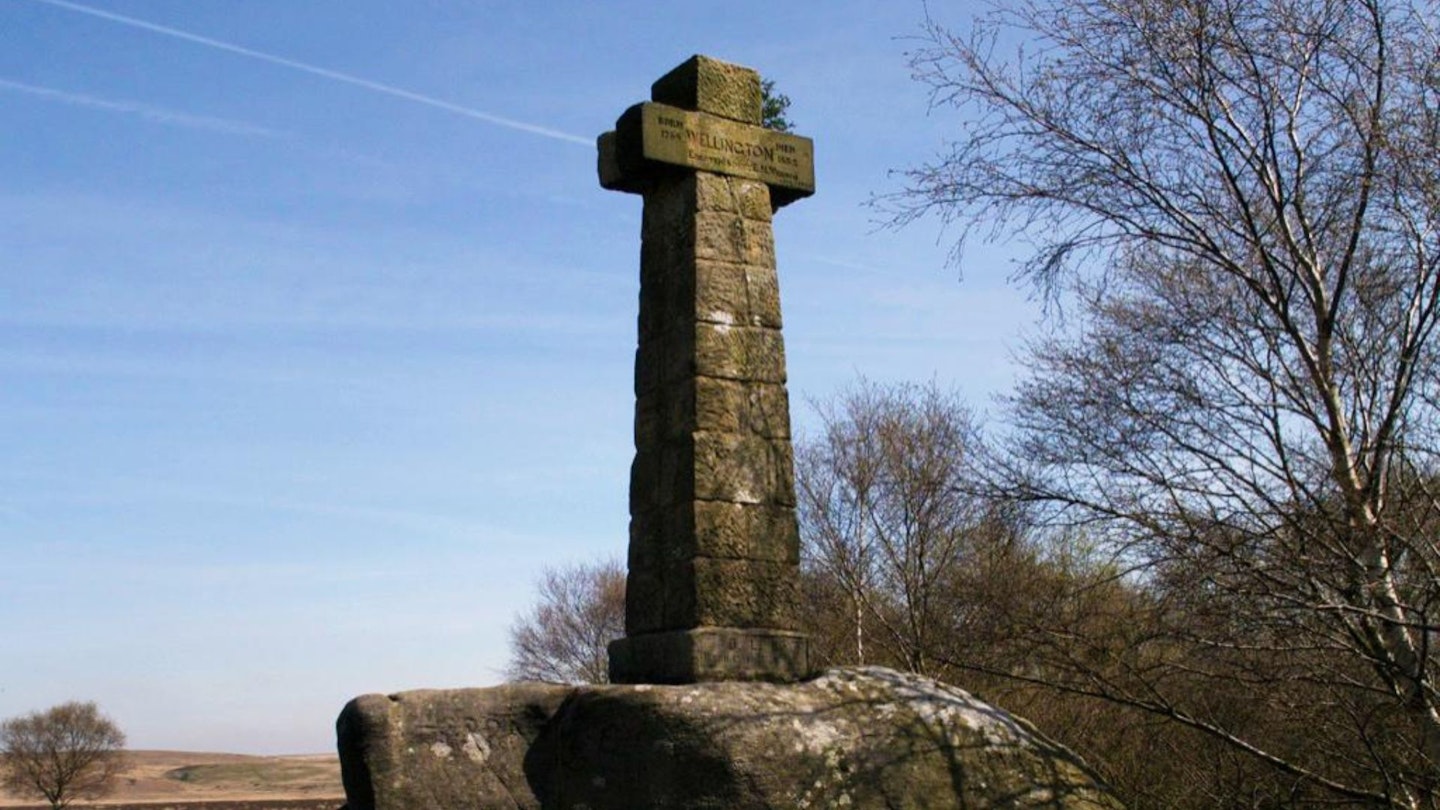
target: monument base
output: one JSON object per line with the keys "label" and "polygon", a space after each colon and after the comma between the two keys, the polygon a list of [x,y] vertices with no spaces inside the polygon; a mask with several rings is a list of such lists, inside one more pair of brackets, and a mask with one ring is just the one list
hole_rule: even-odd
{"label": "monument base", "polygon": [[802,684],[706,683],[683,686],[515,684],[487,689],[427,690],[360,697],[347,706],[336,724],[348,810],[544,810],[585,807],[594,810],[643,810],[846,808],[850,810],[1006,808],[1013,810],[1121,810],[1121,806],[1076,755],[1042,736],[1027,723],[956,688],[913,675],[877,668],[831,670]]}
{"label": "monument base", "polygon": [[616,640],[608,646],[610,682],[621,684],[681,684],[717,681],[761,681],[788,683],[803,680],[815,674],[810,667],[808,639],[804,634],[770,629],[712,628],[695,629],[635,635]]}

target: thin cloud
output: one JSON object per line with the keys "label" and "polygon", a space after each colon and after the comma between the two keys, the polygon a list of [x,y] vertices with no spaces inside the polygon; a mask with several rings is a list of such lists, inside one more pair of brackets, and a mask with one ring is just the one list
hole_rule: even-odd
{"label": "thin cloud", "polygon": [[344,73],[131,17],[64,0],[33,0],[40,3],[223,51],[258,60],[409,101],[488,123],[539,136],[593,147],[593,139],[480,111],[440,99]]}
{"label": "thin cloud", "polygon": [[0,89],[24,94],[72,106],[134,116],[158,124],[249,137],[276,138],[285,137],[285,133],[240,121],[190,114],[135,102],[111,100],[0,78]]}

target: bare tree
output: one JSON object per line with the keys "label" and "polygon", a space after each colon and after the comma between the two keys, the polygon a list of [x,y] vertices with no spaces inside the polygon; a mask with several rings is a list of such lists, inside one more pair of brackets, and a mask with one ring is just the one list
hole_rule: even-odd
{"label": "bare tree", "polygon": [[870,507],[877,496],[880,460],[875,445],[883,393],[862,381],[857,390],[839,395],[837,403],[816,403],[822,424],[820,437],[801,437],[796,446],[796,475],[803,558],[807,574],[818,572],[819,576],[808,576],[814,596],[840,596],[846,601],[854,648],[849,654],[838,653],[842,662],[866,664],[865,633],[868,613],[873,613],[877,578]]}
{"label": "bare tree", "polygon": [[517,619],[510,629],[511,660],[506,673],[511,680],[532,680],[563,683],[608,683],[608,643],[624,635],[626,571],[618,561],[610,561],[546,570],[540,582],[537,603],[530,613]]}
{"label": "bare tree", "polygon": [[934,656],[952,642],[965,618],[953,597],[953,586],[975,562],[973,551],[981,537],[1001,526],[986,503],[965,493],[966,464],[980,439],[971,414],[956,396],[931,385],[880,385],[861,379],[855,386],[816,406],[822,422],[818,436],[800,441],[797,451],[797,483],[804,563],[817,598],[844,596],[854,648],[838,654],[845,663],[884,662],[931,675],[940,674]]}
{"label": "bare tree", "polygon": [[[1145,628],[1150,600],[1119,577],[1083,532],[1051,533],[1039,544],[1022,508],[977,486],[976,462],[986,462],[983,440],[963,402],[933,385],[880,385],[863,380],[817,404],[820,430],[797,441],[797,476],[807,625],[813,655],[826,664],[876,663],[916,670],[959,683],[1016,712],[1089,757],[1116,783],[1128,788],[1134,807],[1179,808],[1174,798],[1193,785],[1185,773],[1199,747],[1195,738],[1166,734],[1138,712],[1121,713],[1091,697],[1045,689],[1032,682],[1068,659],[1104,663],[1109,647],[1121,646]],[[1156,757],[1162,745],[1175,748],[1174,756]]]}
{"label": "bare tree", "polygon": [[113,785],[114,778],[124,767],[125,736],[113,721],[101,713],[94,702],[69,702],[49,709],[6,720],[0,727],[0,755],[3,759],[5,788],[18,795],[44,798],[54,810],[67,807],[77,799],[92,799],[106,794]]}
{"label": "bare tree", "polygon": [[913,65],[940,105],[954,104],[965,114],[964,133],[944,160],[908,172],[910,188],[893,199],[899,222],[934,211],[962,225],[961,242],[977,228],[1031,239],[1039,248],[1021,270],[1076,313],[1069,328],[1032,346],[1030,375],[1012,404],[1017,439],[996,466],[1009,474],[998,483],[1104,543],[1152,599],[1143,624],[1123,647],[1080,638],[1030,678],[1141,709],[1189,728],[1271,770],[1290,803],[1342,802],[1404,808],[1440,807],[1440,619],[1436,437],[1440,402],[1435,336],[1440,293],[1440,46],[1436,2],[1395,0],[1023,0],[983,18],[963,38],[932,21]]}

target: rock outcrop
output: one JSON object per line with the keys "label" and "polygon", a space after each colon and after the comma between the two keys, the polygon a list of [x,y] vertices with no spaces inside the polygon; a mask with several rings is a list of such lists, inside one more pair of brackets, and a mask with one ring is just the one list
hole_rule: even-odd
{"label": "rock outcrop", "polygon": [[1122,807],[1073,753],[1041,736],[1031,725],[960,690],[928,679],[874,667],[832,670],[800,684],[718,682],[679,686],[623,685],[576,687],[524,683],[485,689],[431,690],[359,697],[344,708],[337,725],[349,810],[462,810],[500,808],[575,810],[822,808],[994,808],[1072,810]]}

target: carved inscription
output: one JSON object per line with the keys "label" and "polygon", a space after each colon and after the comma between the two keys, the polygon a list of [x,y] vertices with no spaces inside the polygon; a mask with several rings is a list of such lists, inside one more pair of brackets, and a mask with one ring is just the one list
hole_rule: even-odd
{"label": "carved inscription", "polygon": [[814,189],[813,144],[810,139],[656,103],[645,103],[642,112],[643,157],[656,161],[761,181],[771,185],[811,193]]}

